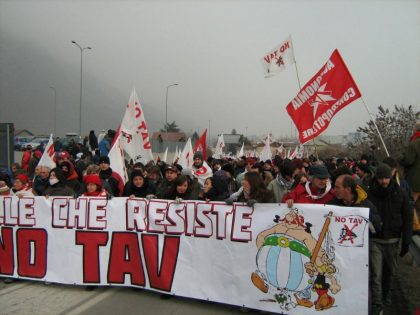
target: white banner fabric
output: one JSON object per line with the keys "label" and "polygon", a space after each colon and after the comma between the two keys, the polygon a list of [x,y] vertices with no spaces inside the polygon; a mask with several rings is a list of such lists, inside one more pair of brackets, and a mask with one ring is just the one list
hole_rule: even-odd
{"label": "white banner fabric", "polygon": [[196,201],[187,201],[177,204],[172,201],[119,198],[108,200],[103,198],[31,197],[0,197],[0,275],[68,284],[134,286],[181,296],[230,304],[279,313],[294,314],[328,314],[368,314],[368,230],[367,226],[368,208],[348,208],[326,205],[298,204],[291,210],[284,204],[256,204],[253,209],[242,204],[207,203]]}

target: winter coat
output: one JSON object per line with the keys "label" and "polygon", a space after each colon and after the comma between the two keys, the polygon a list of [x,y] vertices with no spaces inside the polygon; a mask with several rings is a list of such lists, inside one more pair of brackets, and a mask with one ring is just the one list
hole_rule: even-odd
{"label": "winter coat", "polygon": [[420,137],[415,140],[410,142],[408,146],[404,149],[403,153],[403,157],[399,161],[401,165],[405,166],[406,170],[406,179],[410,185],[413,192],[420,192]]}
{"label": "winter coat", "polygon": [[295,181],[288,181],[283,177],[280,174],[268,184],[267,188],[272,191],[273,191],[276,204],[281,202],[283,197],[286,193],[290,192],[292,186],[294,182]]}
{"label": "winter coat", "polygon": [[[283,196],[282,202],[285,202],[290,199],[293,199],[294,203],[302,203],[325,204],[332,200],[334,198],[335,194],[334,190],[332,189],[326,193],[323,197],[318,199],[314,198],[311,197],[306,189],[306,183],[301,183],[296,186],[292,191],[288,193]],[[316,193],[316,189],[309,182],[309,188],[311,192],[312,195],[317,195]]]}
{"label": "winter coat", "polygon": [[124,188],[124,183],[121,177],[118,173],[115,172],[114,173],[110,167],[109,169],[105,171],[101,170],[99,173],[100,179],[106,181],[110,186],[112,191],[112,195],[116,197],[121,196]]}
{"label": "winter coat", "polygon": [[413,213],[409,206],[408,195],[400,188],[393,178],[387,188],[381,187],[375,179],[371,188],[368,192],[368,199],[376,206],[382,221],[382,232],[373,236],[373,237],[387,240],[393,238],[402,238],[403,244],[408,245],[411,241]]}
{"label": "winter coat", "polygon": [[220,176],[216,175],[212,177],[212,188],[209,189],[209,191],[203,193],[203,198],[201,199],[205,200],[209,199],[211,201],[223,201],[229,197],[228,186],[227,180]]}
{"label": "winter coat", "polygon": [[381,232],[382,226],[382,220],[380,215],[377,209],[373,203],[367,198],[368,196],[365,190],[361,186],[357,186],[356,189],[357,197],[353,204],[349,205],[345,204],[342,199],[338,199],[335,197],[330,201],[326,204],[337,205],[337,206],[350,207],[360,207],[369,208],[369,220],[372,224],[374,229],[370,229],[371,234],[376,234]]}
{"label": "winter coat", "polygon": [[75,193],[73,189],[61,182],[59,182],[52,186],[50,184],[45,190],[43,194],[45,196],[74,196]]}
{"label": "winter coat", "polygon": [[90,133],[89,136],[89,145],[92,151],[98,148],[98,140],[95,134],[94,133]]}
{"label": "winter coat", "polygon": [[38,196],[42,196],[43,195],[45,190],[48,186],[49,182],[48,178],[44,179],[43,179],[39,176],[35,176],[32,186],[33,189]]}
{"label": "winter coat", "polygon": [[124,197],[128,197],[132,195],[139,198],[144,198],[148,195],[154,195],[156,192],[154,185],[151,183],[145,178],[144,183],[142,187],[137,187],[133,184],[132,179],[124,185],[123,194]]}

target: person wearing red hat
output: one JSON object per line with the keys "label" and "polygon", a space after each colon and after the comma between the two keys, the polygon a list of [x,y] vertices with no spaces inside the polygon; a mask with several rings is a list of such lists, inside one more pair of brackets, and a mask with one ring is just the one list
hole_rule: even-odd
{"label": "person wearing red hat", "polygon": [[23,173],[16,176],[14,184],[12,190],[15,195],[19,197],[34,196],[30,187],[28,183],[29,183],[29,179],[27,175]]}
{"label": "person wearing red hat", "polygon": [[92,174],[84,176],[83,181],[85,185],[85,191],[82,195],[82,196],[95,197],[107,197],[108,195],[106,191],[102,186],[102,182],[98,174]]}

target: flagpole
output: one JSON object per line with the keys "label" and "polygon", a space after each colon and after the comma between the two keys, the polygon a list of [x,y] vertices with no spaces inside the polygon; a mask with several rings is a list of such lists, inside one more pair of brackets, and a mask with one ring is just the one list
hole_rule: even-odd
{"label": "flagpole", "polygon": [[[301,85],[299,76],[298,72],[297,63],[295,55],[294,56],[295,61],[294,63],[296,72],[297,82],[298,80],[299,92],[301,89]],[[316,137],[312,139],[315,150],[315,155],[317,159],[319,158],[318,155],[317,144],[316,146],[315,139]],[[294,51],[293,49],[293,53],[294,55]]]}
{"label": "flagpole", "polygon": [[362,96],[361,98],[362,102],[370,117],[375,127],[381,141],[387,155],[388,158],[390,156],[384,141],[377,125],[370,111],[363,98]]}

